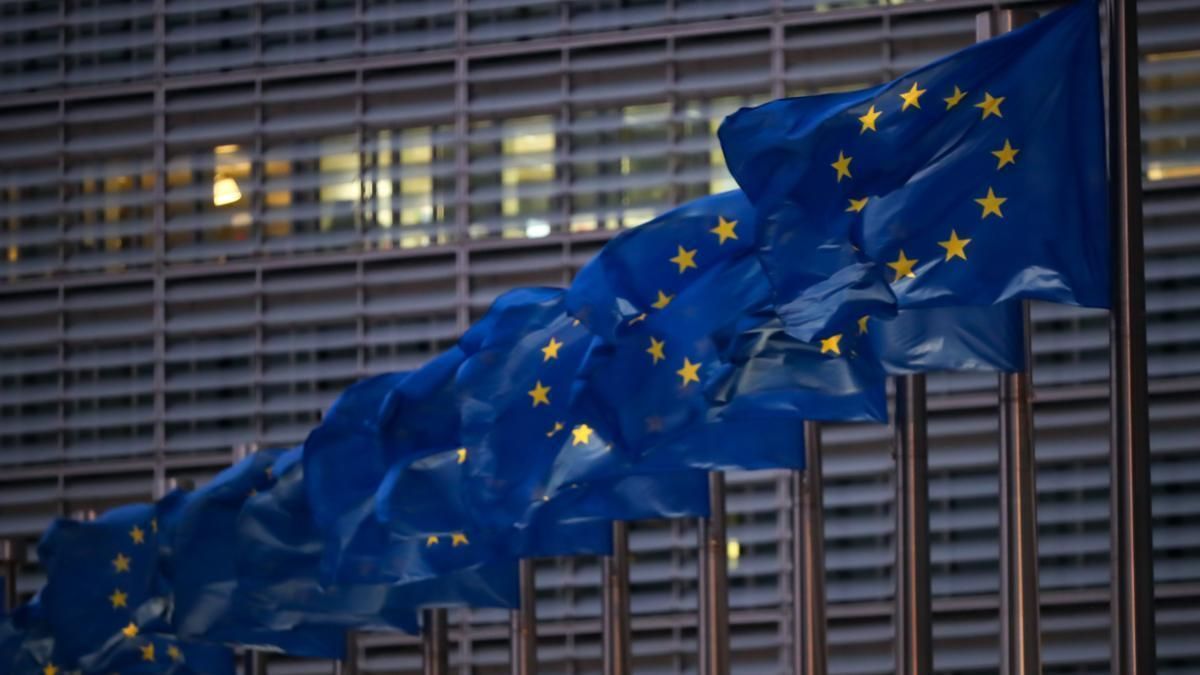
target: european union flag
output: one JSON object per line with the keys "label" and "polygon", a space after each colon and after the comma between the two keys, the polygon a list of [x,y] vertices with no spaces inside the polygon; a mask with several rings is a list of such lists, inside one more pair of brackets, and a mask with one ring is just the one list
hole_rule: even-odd
{"label": "european union flag", "polygon": [[672,303],[689,305],[683,318],[705,322],[707,327],[757,313],[780,314],[790,332],[800,340],[810,341],[860,315],[890,316],[895,314],[895,298],[872,264],[863,261],[847,240],[830,238],[810,239],[808,246],[789,249],[791,271],[786,288],[779,289],[763,277],[755,259],[769,245],[763,243],[763,224],[743,192],[736,190],[693,200],[617,237],[606,245],[579,273],[567,293],[567,310],[608,342],[631,331],[648,317],[667,310]]}
{"label": "european union flag", "polygon": [[175,618],[182,632],[211,641],[229,642],[285,651],[297,655],[338,658],[343,654],[346,629],[396,629],[417,633],[417,611],[422,604],[437,603],[511,607],[517,602],[516,562],[460,570],[418,583],[401,585],[382,583],[324,585],[319,574],[324,542],[311,517],[305,489],[301,447],[280,454],[277,450],[255,453],[194,494],[182,514],[169,520],[180,525],[171,567],[177,576],[188,579],[196,587],[180,599]]}
{"label": "european union flag", "polygon": [[[398,372],[369,377],[352,385],[340,395],[305,441],[303,455],[305,482],[314,519],[320,531],[329,535],[325,568],[329,570],[338,567],[337,556],[364,520],[372,516],[374,496],[382,477],[394,462],[396,450],[384,442],[380,429],[389,407],[389,401],[408,380],[408,373]],[[431,424],[429,428],[441,428]]]}
{"label": "european union flag", "polygon": [[282,451],[270,449],[254,453],[220,473],[204,486],[191,492],[176,491],[160,500],[160,516],[163,526],[164,571],[174,589],[173,625],[178,634],[188,637],[206,637],[207,627],[223,616],[236,588],[239,567],[237,539],[234,535],[239,516],[248,499],[258,491],[269,489],[275,482],[271,467]]}
{"label": "european union flag", "polygon": [[[707,508],[706,480],[698,473],[645,478],[638,483],[647,492],[639,499],[629,499],[630,490],[603,491],[583,478],[568,484],[555,478],[559,465],[570,460],[564,453],[593,432],[572,407],[572,391],[583,359],[596,338],[586,326],[565,312],[562,289],[531,288],[514,290],[498,299],[486,315],[461,338],[458,348],[465,357],[455,375],[454,387],[461,430],[458,436],[444,435],[455,443],[436,454],[394,466],[379,490],[379,516],[397,535],[426,535],[434,549],[445,544],[478,547],[489,555],[534,557],[564,553],[606,553],[611,546],[609,520],[696,514]],[[402,417],[397,411],[386,434],[390,439],[406,435],[395,427],[404,418],[408,424],[420,424],[422,418]],[[461,532],[464,522],[473,531]]]}
{"label": "european union flag", "polygon": [[1084,0],[1018,30],[968,48],[886,84],[858,91],[780,100],[734,113],[718,131],[730,170],[763,218],[759,237],[767,267],[776,288],[804,287],[793,280],[806,272],[796,266],[816,241],[848,241],[886,273],[901,308],[990,304],[1023,297],[1098,308],[1109,306],[1109,237],[1097,6],[1093,0]]}
{"label": "european union flag", "polygon": [[[485,566],[490,562],[512,563],[495,535],[475,523],[463,500],[469,491],[460,461],[460,408],[455,381],[458,369],[467,356],[455,346],[411,373],[384,375],[355,384],[338,399],[321,425],[311,433],[304,446],[305,483],[316,527],[325,537],[322,577],[328,582],[361,584],[380,583],[411,584]],[[509,601],[494,593],[492,603]]]}
{"label": "european union flag", "polygon": [[110,510],[93,521],[55,520],[38,545],[39,558],[47,572],[47,582],[38,596],[44,621],[54,640],[52,662],[59,668],[70,668],[109,643],[133,640],[141,634],[167,630],[166,617],[169,606],[169,589],[159,571],[158,519],[154,504],[134,504]]}
{"label": "european union flag", "polygon": [[[819,264],[805,265],[807,300],[788,307],[784,325],[793,335],[786,369],[780,356],[756,346],[755,333],[785,316],[760,261],[761,223],[741,191],[734,191],[692,201],[612,240],[581,272],[567,293],[567,308],[604,338],[589,353],[578,398],[603,427],[600,436],[614,451],[593,453],[589,470],[595,475],[618,475],[630,469],[799,467],[804,464],[798,429],[803,419],[886,419],[882,372],[867,358],[841,358],[842,326],[862,315],[894,315],[894,297],[867,264],[855,263],[849,243],[828,242],[810,253]],[[777,348],[785,342],[782,333],[771,344]]]}
{"label": "european union flag", "polygon": [[416,583],[403,584],[371,583],[321,584],[319,574],[322,542],[309,515],[304,484],[304,466],[299,460],[300,448],[287,452],[274,466],[280,482],[271,490],[249,500],[237,528],[243,551],[236,608],[264,629],[289,634],[302,633],[319,638],[335,629],[400,629],[414,634],[418,629],[416,617],[418,609],[425,604],[466,604],[483,607],[513,607],[517,602],[516,562],[508,561],[458,570]]}

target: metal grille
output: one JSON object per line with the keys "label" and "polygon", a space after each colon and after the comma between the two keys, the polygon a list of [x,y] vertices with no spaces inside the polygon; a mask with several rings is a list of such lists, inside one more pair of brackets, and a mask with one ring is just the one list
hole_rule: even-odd
{"label": "metal grille", "polygon": [[[297,443],[341,389],[363,375],[416,366],[452,341],[501,292],[516,285],[564,284],[610,235],[688,199],[732,187],[713,134],[725,113],[775,96],[838,90],[877,83],[973,41],[973,15],[994,3],[972,0],[902,3],[725,0],[525,2],[313,0],[251,3],[238,0],[14,0],[0,5],[0,446],[0,536],[20,536],[30,547],[54,515],[148,499],[168,477],[204,480],[229,463],[234,443]],[[1200,0],[1140,1],[1155,532],[1160,672],[1194,672],[1200,665],[1200,525],[1200,88]],[[1043,619],[1048,673],[1101,672],[1107,667],[1107,321],[1098,312],[1039,305],[1034,311]],[[936,667],[943,673],[993,673],[998,665],[995,377],[958,375],[929,379]],[[839,673],[890,673],[892,504],[890,436],[881,426],[827,428],[826,501],[832,670]],[[786,673],[789,645],[789,486],[782,474],[733,475],[730,481],[732,632],[736,673]],[[641,674],[695,671],[695,528],[691,522],[638,524],[633,530],[634,669]],[[543,561],[539,568],[540,654],[544,673],[591,673],[600,671],[599,561],[581,558]],[[451,664],[461,673],[507,673],[507,628],[500,612],[461,612],[453,617]],[[371,634],[363,639],[366,671],[418,672],[416,639]],[[277,659],[271,672],[329,672],[327,664]],[[26,594],[42,582],[32,561],[20,583]]]}

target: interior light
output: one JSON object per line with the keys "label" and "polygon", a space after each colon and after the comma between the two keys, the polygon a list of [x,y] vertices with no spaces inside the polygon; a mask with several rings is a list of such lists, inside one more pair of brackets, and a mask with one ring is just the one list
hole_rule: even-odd
{"label": "interior light", "polygon": [[730,568],[736,568],[740,557],[741,549],[739,540],[730,537],[727,542],[727,558]]}
{"label": "interior light", "polygon": [[549,223],[540,219],[528,219],[525,229],[526,236],[529,238],[541,238],[550,235],[551,231],[551,227]]}
{"label": "interior light", "polygon": [[218,175],[214,178],[213,191],[213,202],[215,206],[225,206],[238,202],[243,196],[235,179],[228,176]]}

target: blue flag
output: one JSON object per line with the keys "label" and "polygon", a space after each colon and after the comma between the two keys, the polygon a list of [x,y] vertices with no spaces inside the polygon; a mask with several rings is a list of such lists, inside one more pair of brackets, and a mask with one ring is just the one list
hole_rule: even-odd
{"label": "blue flag", "polygon": [[342,653],[346,629],[397,629],[412,633],[417,632],[417,611],[424,604],[463,604],[510,607],[517,602],[516,563],[496,565],[445,575],[422,584],[322,584],[320,577],[322,540],[314,526],[307,505],[300,448],[285,452],[272,467],[278,481],[271,489],[249,498],[235,528],[240,549],[236,585],[223,615],[209,625],[205,637],[248,644],[270,645],[295,654],[338,658]]}
{"label": "blue flag", "polygon": [[178,594],[175,620],[181,634],[213,641],[250,645],[305,656],[339,658],[343,653],[347,629],[396,629],[417,633],[417,611],[422,604],[436,603],[510,607],[517,602],[515,563],[443,576],[423,584],[398,585],[382,584],[322,584],[320,569],[324,545],[308,509],[300,447],[287,452],[267,451],[254,454],[220,475],[203,489],[183,496],[184,503],[164,520],[173,526],[173,548],[169,568],[181,583],[186,580],[192,588]]}
{"label": "blue flag", "polygon": [[148,504],[135,504],[110,510],[93,521],[55,520],[38,545],[39,559],[47,572],[47,582],[38,596],[45,622],[54,639],[53,662],[62,668],[74,667],[83,657],[98,651],[111,641],[131,640],[144,633],[165,630],[169,588],[159,573],[158,524],[155,506]]}
{"label": "blue flag", "polygon": [[[477,519],[508,537],[513,554],[529,557],[567,551],[548,523],[574,523],[576,539],[589,531],[584,522],[597,519],[601,545],[609,545],[607,521],[702,515],[708,511],[707,479],[703,472],[687,470],[681,465],[649,477],[637,468],[597,485],[590,476],[573,471],[577,448],[590,445],[592,430],[585,412],[574,404],[580,375],[589,354],[601,341],[589,327],[566,311],[564,290],[548,288],[517,289],[499,298],[485,317],[465,334],[459,345],[468,356],[459,371],[457,385],[463,420],[463,462],[473,487],[469,489]],[[636,496],[629,486],[636,484],[643,493]],[[575,553],[600,551],[591,546]],[[513,527],[523,536],[514,536]]]}
{"label": "blue flag", "polygon": [[1023,28],[963,50],[884,85],[852,92],[780,100],[730,115],[718,132],[731,171],[764,219],[759,234],[765,263],[776,288],[803,291],[804,260],[816,242],[847,241],[890,282],[901,308],[992,304],[1019,297],[1092,307],[1109,306],[1109,236],[1097,5],[1093,0],[1083,0]]}
{"label": "blue flag", "polygon": [[[381,420],[385,418],[392,398],[400,396],[405,385],[421,385],[408,380],[408,373],[389,373],[365,379],[352,385],[335,401],[318,426],[311,431],[305,442],[303,455],[305,482],[313,518],[319,531],[327,535],[323,565],[327,572],[338,567],[338,556],[365,520],[372,516],[374,495],[383,476],[395,461],[396,445],[386,443],[380,432]],[[414,395],[414,400],[430,400],[427,390]],[[448,425],[430,424],[427,428],[436,430]]]}
{"label": "blue flag", "polygon": [[95,520],[83,522],[61,519],[53,524],[39,544],[39,558],[47,570],[47,582],[34,602],[24,610],[27,636],[22,652],[25,666],[40,665],[40,673],[77,670],[83,673],[109,673],[117,671],[133,673],[210,673],[214,675],[233,674],[232,653],[226,648],[183,641],[176,638],[168,619],[174,590],[163,573],[165,538],[156,504],[134,504],[110,510]]}
{"label": "blue flag", "polygon": [[[767,283],[755,259],[768,245],[763,243],[763,225],[744,193],[735,190],[694,200],[614,238],[580,272],[567,293],[567,309],[601,337],[610,341],[633,330],[648,317],[668,310],[674,302],[677,316],[700,319],[711,329],[714,322],[761,313],[782,316],[789,331],[800,340],[812,341],[862,315],[891,316],[895,314],[895,299],[873,264],[864,260],[845,238],[811,238],[806,248],[792,247],[791,276]],[[678,313],[679,304],[689,305],[685,314]],[[788,287],[775,288],[785,281]]]}
{"label": "blue flag", "polygon": [[[792,335],[787,368],[779,368],[779,355],[756,346],[756,333],[785,316],[760,261],[760,221],[740,190],[692,201],[612,240],[581,272],[566,294],[567,308],[605,339],[589,353],[578,398],[603,427],[588,471],[618,475],[634,467],[754,468],[803,466],[798,429],[803,419],[887,419],[882,372],[869,358],[841,358],[842,326],[862,315],[894,315],[894,297],[865,264],[855,264],[849,243],[830,243],[814,253],[826,262],[806,267],[813,303],[793,305],[784,325]],[[782,335],[770,344],[778,348],[784,341]]]}
{"label": "blue flag", "polygon": [[163,526],[162,541],[165,574],[174,588],[174,629],[182,636],[207,638],[207,628],[225,615],[238,578],[238,542],[234,532],[240,513],[247,500],[257,491],[269,489],[276,481],[271,468],[280,454],[280,450],[264,450],[250,455],[233,466],[221,472],[205,485],[191,492],[176,491],[159,500],[159,516]]}

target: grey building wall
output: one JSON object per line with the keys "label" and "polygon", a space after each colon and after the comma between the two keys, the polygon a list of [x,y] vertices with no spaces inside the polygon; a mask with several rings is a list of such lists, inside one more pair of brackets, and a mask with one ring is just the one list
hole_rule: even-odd
{"label": "grey building wall", "polygon": [[[968,0],[887,3],[738,0],[519,2],[504,0],[294,0],[5,0],[0,12],[0,536],[20,538],[29,552],[20,590],[31,594],[41,582],[32,545],[53,516],[151,498],[172,477],[204,480],[229,463],[235,443],[297,443],[341,389],[364,375],[415,366],[453,341],[500,292],[517,285],[562,284],[613,234],[693,197],[732,187],[713,134],[723,115],[747,103],[878,83],[973,41],[973,14],[996,3]],[[1143,0],[1140,10],[1156,567],[1161,673],[1200,669],[1200,315],[1200,0]],[[1107,672],[1107,324],[1103,313],[1039,305],[1035,310],[1039,516],[1047,672]],[[985,673],[997,670],[996,382],[991,376],[955,375],[930,379],[936,664],[940,673]],[[827,428],[826,507],[833,672],[890,673],[892,469],[887,428],[859,425]],[[790,493],[784,475],[758,472],[730,479],[732,620],[735,673],[786,673],[788,656]],[[695,527],[679,522],[638,524],[633,533],[634,662],[637,673],[695,671]],[[582,558],[543,561],[539,566],[540,660],[546,673],[599,673],[599,562]],[[454,616],[452,665],[457,673],[507,673],[507,628],[501,613],[463,611]],[[418,672],[416,638],[368,634],[361,642],[367,672]],[[329,672],[328,664],[278,658],[271,672]]]}

